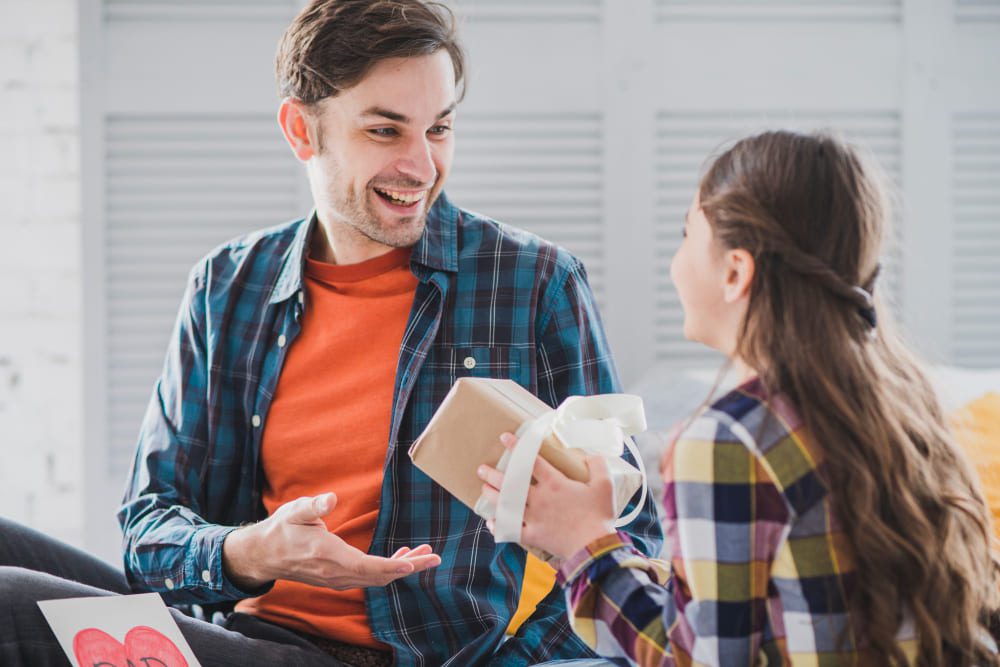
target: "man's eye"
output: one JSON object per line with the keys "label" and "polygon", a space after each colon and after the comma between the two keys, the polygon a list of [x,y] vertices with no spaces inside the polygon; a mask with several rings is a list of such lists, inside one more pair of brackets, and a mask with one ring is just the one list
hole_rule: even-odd
{"label": "man's eye", "polygon": [[451,131],[452,127],[445,125],[438,125],[431,128],[427,131],[434,135],[442,136],[446,134]]}
{"label": "man's eye", "polygon": [[386,127],[384,128],[374,128],[368,131],[372,134],[376,136],[385,138],[390,137],[394,137],[398,135],[398,132],[394,128]]}

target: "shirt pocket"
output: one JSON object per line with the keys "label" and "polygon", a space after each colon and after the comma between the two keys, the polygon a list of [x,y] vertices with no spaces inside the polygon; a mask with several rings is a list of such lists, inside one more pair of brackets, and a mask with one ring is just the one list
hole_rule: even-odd
{"label": "shirt pocket", "polygon": [[526,387],[530,385],[531,370],[529,349],[525,348],[494,346],[460,346],[436,345],[432,350],[426,365],[427,369],[435,376],[447,382],[449,387],[459,378],[470,377],[505,379],[511,379]]}

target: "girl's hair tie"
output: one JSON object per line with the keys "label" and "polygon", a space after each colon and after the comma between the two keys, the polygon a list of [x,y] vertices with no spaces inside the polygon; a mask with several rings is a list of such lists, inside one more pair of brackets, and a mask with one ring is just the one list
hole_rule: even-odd
{"label": "girl's hair tie", "polygon": [[858,308],[858,312],[861,316],[874,331],[877,325],[877,317],[873,297],[871,293],[859,286],[853,286],[852,289],[864,302],[863,306]]}

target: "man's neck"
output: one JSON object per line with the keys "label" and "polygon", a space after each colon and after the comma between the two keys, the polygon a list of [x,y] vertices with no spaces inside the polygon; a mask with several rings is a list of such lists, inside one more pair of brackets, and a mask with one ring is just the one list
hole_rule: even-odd
{"label": "man's neck", "polygon": [[309,255],[311,259],[330,264],[347,265],[357,264],[385,254],[393,250],[392,246],[384,245],[366,237],[353,228],[345,224],[324,218],[317,213],[317,224],[310,241]]}

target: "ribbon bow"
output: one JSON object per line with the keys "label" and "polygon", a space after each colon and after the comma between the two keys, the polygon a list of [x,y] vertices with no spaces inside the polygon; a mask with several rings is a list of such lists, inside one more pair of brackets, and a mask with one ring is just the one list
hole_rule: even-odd
{"label": "ribbon bow", "polygon": [[628,515],[618,518],[614,525],[618,527],[628,524],[642,511],[647,492],[646,474],[641,458],[630,436],[646,431],[646,422],[641,397],[624,394],[605,394],[607,395],[569,397],[556,409],[523,424],[517,433],[518,441],[512,451],[505,454],[499,465],[507,459],[506,472],[501,486],[495,516],[494,535],[496,543],[520,541],[525,506],[534,464],[542,443],[552,432],[568,447],[607,457],[619,457],[626,447],[635,459],[642,478],[640,500]]}

